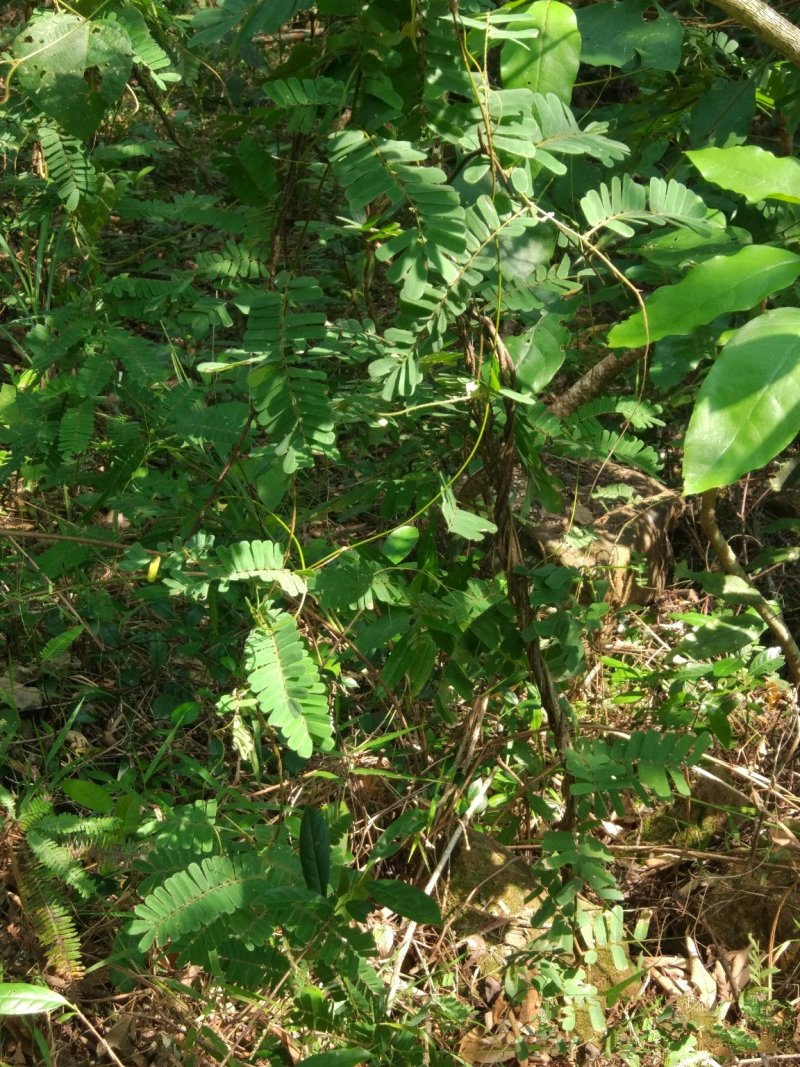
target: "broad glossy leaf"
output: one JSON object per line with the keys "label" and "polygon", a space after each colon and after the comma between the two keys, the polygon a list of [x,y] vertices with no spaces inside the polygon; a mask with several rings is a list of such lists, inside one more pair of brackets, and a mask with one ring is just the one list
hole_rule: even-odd
{"label": "broad glossy leaf", "polygon": [[198,10],[192,20],[192,26],[198,30],[189,42],[193,46],[213,44],[222,39],[233,30],[238,28],[236,47],[249,43],[257,33],[269,34],[277,30],[294,15],[300,5],[300,0],[222,0],[218,5]]}
{"label": "broad glossy leaf", "polygon": [[681,61],[682,29],[676,16],[648,0],[612,0],[604,3],[592,3],[580,8],[577,14],[582,43],[581,61],[590,65],[624,67],[637,61],[641,67],[674,72]]}
{"label": "broad glossy leaf", "polygon": [[757,305],[768,296],[790,285],[800,274],[800,257],[788,251],[767,246],[755,245],[745,247],[731,256],[716,256],[697,265],[677,284],[656,289],[646,300],[647,330],[641,310],[610,330],[608,342],[609,347],[637,347],[667,336],[684,335],[725,313],[747,310]]}
{"label": "broad glossy leaf", "polygon": [[762,599],[760,592],[749,582],[735,575],[730,575],[720,572],[703,572],[690,572],[692,579],[699,583],[705,591],[720,599],[732,604],[748,604],[757,605]]}
{"label": "broad glossy leaf", "polygon": [[94,21],[64,13],[41,13],[16,38],[13,57],[20,62],[17,75],[20,85],[37,106],[74,136],[86,139],[94,133],[107,110],[120,99],[130,74],[132,63],[132,45],[126,30],[117,22],[109,19]]}
{"label": "broad glossy leaf", "polygon": [[684,493],[691,494],[732,483],[749,471],[762,467],[782,451],[800,431],[800,308],[783,308],[770,311],[746,324],[726,344],[699,391],[686,435],[684,457]]}
{"label": "broad glossy leaf", "polygon": [[728,611],[719,612],[709,616],[701,616],[697,612],[674,616],[691,624],[695,627],[681,640],[676,649],[677,654],[696,660],[710,659],[716,656],[733,654],[756,641],[766,628],[766,624],[752,607],[737,614]]}
{"label": "broad glossy leaf", "polygon": [[377,903],[415,922],[442,925],[442,919],[438,904],[418,887],[394,880],[382,879],[369,883],[368,892]]}
{"label": "broad glossy leaf", "polygon": [[0,983],[0,1016],[17,1016],[51,1011],[63,1007],[68,1007],[69,1003],[62,995],[47,987],[21,983]]}
{"label": "broad glossy leaf", "polygon": [[556,232],[553,226],[546,224],[539,224],[534,226],[527,226],[519,233],[501,233],[496,240],[499,268],[504,278],[523,281],[529,280],[539,266],[550,264],[556,244]]}
{"label": "broad glossy leaf", "polygon": [[727,317],[721,317],[713,323],[699,329],[684,337],[667,337],[657,343],[651,356],[649,371],[651,380],[657,389],[664,392],[672,389],[697,368],[702,360],[712,357],[716,351],[716,340],[727,321]]}
{"label": "broad glossy leaf", "polygon": [[745,197],[749,202],[754,203],[766,199],[776,199],[800,204],[800,161],[789,157],[777,157],[770,152],[755,146],[724,148],[709,148],[687,152],[687,156],[707,181]]}
{"label": "broad glossy leaf", "polygon": [[577,28],[577,19],[572,9],[558,0],[537,0],[526,9],[518,9],[529,17],[523,25],[540,30],[538,36],[523,43],[509,41],[503,46],[501,54],[501,79],[506,88],[528,88],[542,94],[555,93],[566,105],[570,102],[580,60],[581,38]]}

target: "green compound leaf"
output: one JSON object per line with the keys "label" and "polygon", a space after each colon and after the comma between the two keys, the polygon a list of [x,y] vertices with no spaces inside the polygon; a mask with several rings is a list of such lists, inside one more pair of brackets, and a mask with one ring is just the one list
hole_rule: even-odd
{"label": "green compound leaf", "polygon": [[768,199],[775,199],[800,204],[800,162],[793,158],[787,157],[780,158],[767,151],[755,146],[709,148],[687,152],[687,156],[706,180],[724,189],[737,193],[753,203]]}
{"label": "green compound leaf", "polygon": [[503,46],[501,54],[501,77],[505,88],[527,88],[536,93],[557,95],[565,104],[569,104],[580,61],[581,41],[575,14],[569,6],[556,0],[535,0],[524,13],[528,16],[523,27],[539,29],[539,35],[534,39],[522,44],[511,40]]}
{"label": "green compound leaf", "polygon": [[731,256],[716,256],[696,266],[677,284],[660,288],[646,299],[647,329],[641,312],[636,313],[612,329],[608,338],[609,347],[637,347],[667,336],[684,335],[726,313],[747,310],[757,305],[769,295],[787,287],[800,275],[800,257],[788,251],[760,245],[746,246]]}
{"label": "green compound leaf", "polygon": [[85,139],[94,133],[107,110],[120,99],[131,72],[133,47],[125,28],[115,21],[94,21],[64,13],[46,13],[35,16],[15,40],[13,57],[19,64],[17,76],[22,88],[41,111],[56,121],[70,134]]}
{"label": "green compound leaf", "polygon": [[770,311],[746,324],[728,341],[700,389],[686,435],[684,461],[684,493],[690,494],[733,483],[746,472],[762,467],[782,451],[800,431],[800,309],[782,308]]}
{"label": "green compound leaf", "polygon": [[309,758],[314,748],[329,750],[334,744],[325,688],[316,665],[310,656],[292,615],[278,611],[272,613],[265,624],[254,629],[245,643],[245,667],[250,685],[260,709],[272,726],[281,731],[286,744],[302,758]]}

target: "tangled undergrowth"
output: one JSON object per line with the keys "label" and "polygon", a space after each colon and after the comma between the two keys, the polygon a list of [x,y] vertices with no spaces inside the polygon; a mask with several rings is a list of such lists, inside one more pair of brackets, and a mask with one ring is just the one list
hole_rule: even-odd
{"label": "tangled undergrowth", "polygon": [[799,1062],[800,864],[797,429],[800,164],[790,157],[800,98],[796,71],[747,32],[705,24],[687,4],[425,1],[81,0],[8,5],[0,15],[2,229],[0,233],[0,805],[0,1058],[5,1064],[252,1065],[576,1064],[645,1067]]}

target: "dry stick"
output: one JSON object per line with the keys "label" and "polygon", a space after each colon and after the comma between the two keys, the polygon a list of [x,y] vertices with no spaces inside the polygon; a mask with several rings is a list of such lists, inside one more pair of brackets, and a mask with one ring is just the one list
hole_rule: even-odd
{"label": "dry stick", "polygon": [[767,1067],[771,1064],[778,1063],[800,1063],[800,1054],[778,1054],[770,1053],[766,1059],[763,1055],[756,1058],[737,1058],[734,1062],[734,1067],[763,1067],[766,1061]]}
{"label": "dry stick", "polygon": [[[495,520],[506,541],[506,564],[509,594],[517,612],[520,633],[528,632],[534,620],[530,604],[530,593],[528,579],[516,571],[523,562],[509,501],[512,475],[518,458],[513,436],[514,404],[510,401],[511,411],[507,433],[504,478],[502,484],[496,486],[497,500]],[[570,742],[569,713],[563,706],[551,674],[542,654],[539,638],[535,636],[525,641],[526,654],[547,720],[554,737],[558,754],[563,761]],[[514,362],[492,319],[481,315],[481,321],[489,335],[501,369],[513,389],[516,385]],[[565,775],[564,784],[565,810],[561,827],[569,829],[573,814],[573,804],[569,784],[569,777]]]}
{"label": "dry stick", "polygon": [[[463,818],[452,834],[432,874],[424,888],[425,895],[430,895],[437,884],[456,846],[466,830],[466,826],[481,807],[491,787],[495,772],[494,768],[480,785]],[[387,997],[387,1011],[390,1010],[400,988],[402,968],[415,933],[418,927],[418,923],[410,921],[398,950]]]}
{"label": "dry stick", "polygon": [[116,1054],[111,1046],[106,1039],[93,1025],[90,1021],[79,1009],[75,1004],[70,1003],[69,1007],[76,1015],[86,1027],[90,1031],[111,1061],[118,1067],[125,1067],[125,1065]]}
{"label": "dry stick", "polygon": [[701,495],[701,525],[725,572],[744,581],[753,592],[754,598],[753,606],[773,633],[786,658],[787,667],[795,686],[800,687],[800,649],[780,615],[775,612],[761,592],[753,585],[752,581],[740,564],[721,531],[716,518],[717,489],[709,489]]}
{"label": "dry stick", "polygon": [[[112,549],[114,551],[124,552],[133,547],[133,543],[125,543],[97,538],[52,533],[30,529],[10,527],[0,527],[0,537],[5,537],[12,541],[16,538],[71,543],[82,545],[89,545]],[[154,557],[166,556],[170,553],[141,548],[143,552]]]}
{"label": "dry stick", "polygon": [[800,29],[762,0],[712,0],[712,3],[753,33],[772,48],[790,60],[796,65],[800,67]]}

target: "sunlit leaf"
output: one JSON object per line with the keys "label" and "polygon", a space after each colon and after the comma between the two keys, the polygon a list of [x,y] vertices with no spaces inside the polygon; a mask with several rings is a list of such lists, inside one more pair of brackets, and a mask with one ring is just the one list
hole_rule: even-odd
{"label": "sunlit leaf", "polygon": [[690,494],[733,483],[747,472],[762,467],[780,453],[800,431],[800,309],[782,308],[770,311],[749,322],[733,335],[714,364],[699,391],[686,435],[684,458],[684,492]]}
{"label": "sunlit leaf", "polygon": [[731,256],[716,256],[697,265],[678,283],[657,289],[645,301],[647,323],[640,310],[611,329],[608,338],[609,347],[638,347],[668,336],[685,335],[725,313],[750,309],[770,295],[787,287],[800,275],[800,257],[788,251],[763,245],[746,246]]}

